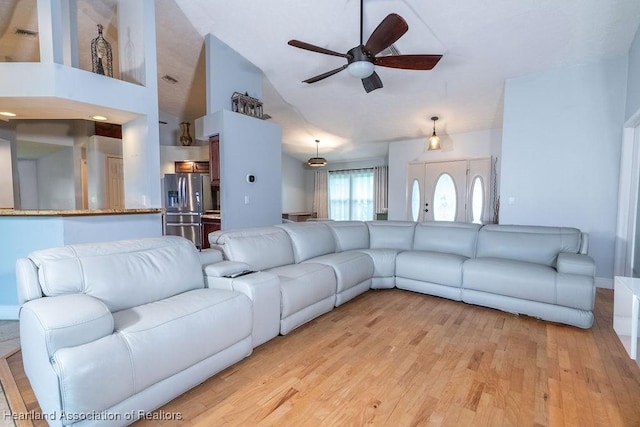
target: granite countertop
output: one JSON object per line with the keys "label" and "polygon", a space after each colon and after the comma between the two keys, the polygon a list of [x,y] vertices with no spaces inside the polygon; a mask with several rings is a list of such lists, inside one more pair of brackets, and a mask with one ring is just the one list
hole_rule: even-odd
{"label": "granite countertop", "polygon": [[202,219],[215,220],[219,220],[221,219],[221,215],[219,213],[217,214],[204,214],[202,215]]}
{"label": "granite countertop", "polygon": [[107,215],[118,215],[162,213],[164,209],[158,208],[140,208],[138,209],[107,209],[85,210],[81,209],[77,210],[26,210],[4,209],[0,209],[0,217],[31,216],[84,216]]}

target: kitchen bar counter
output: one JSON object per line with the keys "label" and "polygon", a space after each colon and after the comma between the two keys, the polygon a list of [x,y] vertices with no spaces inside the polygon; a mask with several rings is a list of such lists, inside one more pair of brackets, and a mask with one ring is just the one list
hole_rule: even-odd
{"label": "kitchen bar counter", "polygon": [[156,208],[141,208],[139,209],[108,209],[86,210],[26,210],[4,209],[0,209],[0,217],[27,216],[61,216],[65,217],[70,216],[87,216],[110,215],[152,214],[162,213],[164,209]]}
{"label": "kitchen bar counter", "polygon": [[0,319],[17,319],[19,310],[16,288],[16,271],[15,267],[17,259],[27,256],[32,251],[64,245],[149,237],[157,237],[162,235],[162,209],[157,209],[55,210],[22,210],[0,209]]}

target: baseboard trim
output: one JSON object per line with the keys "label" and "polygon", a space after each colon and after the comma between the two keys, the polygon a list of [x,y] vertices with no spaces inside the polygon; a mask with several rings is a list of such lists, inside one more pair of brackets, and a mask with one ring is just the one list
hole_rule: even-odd
{"label": "baseboard trim", "polygon": [[19,318],[19,308],[21,308],[17,305],[0,305],[0,320],[18,320]]}
{"label": "baseboard trim", "polygon": [[595,283],[596,287],[601,288],[610,289],[614,289],[614,280],[609,278],[599,277],[595,277]]}

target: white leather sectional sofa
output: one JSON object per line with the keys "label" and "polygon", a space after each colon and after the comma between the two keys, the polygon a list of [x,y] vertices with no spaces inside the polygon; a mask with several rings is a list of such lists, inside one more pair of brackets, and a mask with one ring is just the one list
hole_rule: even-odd
{"label": "white leather sectional sofa", "polygon": [[493,225],[482,226],[469,223],[384,221],[315,221],[303,223],[290,223],[274,226],[215,232],[209,235],[210,245],[224,252],[226,260],[239,262],[238,268],[271,272],[279,277],[281,288],[281,308],[280,333],[284,334],[371,288],[398,288],[494,308],[588,329],[593,323],[595,263],[587,254],[588,236],[574,228],[558,227]]}
{"label": "white leather sectional sofa", "polygon": [[126,425],[252,353],[254,347],[292,330],[368,290],[393,287],[443,297],[584,328],[592,326],[595,266],[587,251],[587,236],[574,228],[381,221],[315,221],[210,233],[209,240],[215,250],[199,253],[188,240],[170,237],[69,246],[37,251],[17,262],[18,294],[20,302],[20,333],[25,371],[45,416],[51,425]]}

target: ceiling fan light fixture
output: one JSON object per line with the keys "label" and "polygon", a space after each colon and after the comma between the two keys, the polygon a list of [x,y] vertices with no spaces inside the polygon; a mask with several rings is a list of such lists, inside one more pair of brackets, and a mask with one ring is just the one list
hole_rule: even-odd
{"label": "ceiling fan light fixture", "polygon": [[348,64],[347,70],[351,76],[362,79],[368,77],[372,75],[375,67],[373,63],[369,61],[355,61]]}
{"label": "ceiling fan light fixture", "polygon": [[440,139],[437,135],[435,129],[435,122],[439,119],[437,118],[439,117],[435,116],[430,118],[433,122],[433,132],[431,137],[429,137],[428,148],[429,151],[434,150],[440,150],[441,148]]}
{"label": "ceiling fan light fixture", "polygon": [[319,140],[315,139],[316,145],[316,157],[312,157],[307,161],[307,165],[312,168],[323,167],[327,165],[327,161],[324,157],[319,157],[318,150]]}

